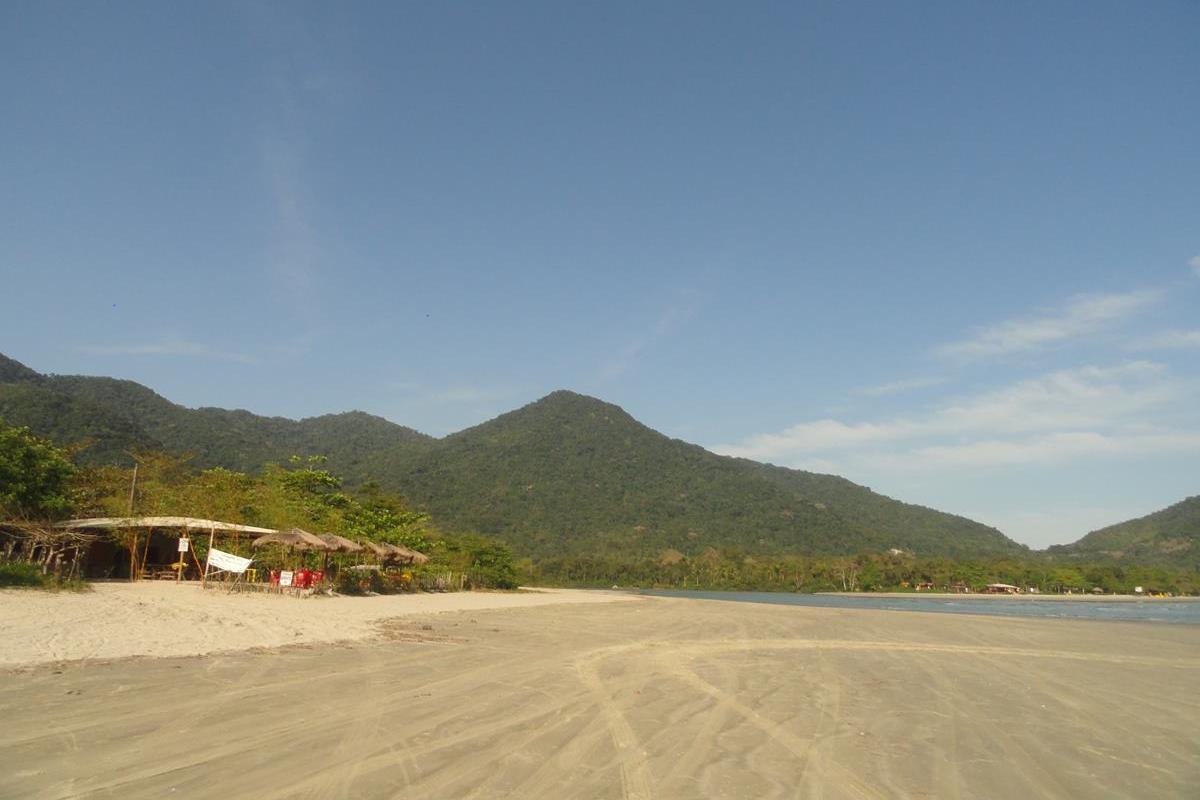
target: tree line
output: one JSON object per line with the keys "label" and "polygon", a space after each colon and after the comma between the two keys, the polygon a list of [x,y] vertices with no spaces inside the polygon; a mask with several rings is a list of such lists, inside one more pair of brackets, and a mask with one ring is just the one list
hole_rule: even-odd
{"label": "tree line", "polygon": [[1020,559],[1011,557],[971,559],[919,558],[911,555],[866,553],[850,557],[751,557],[736,548],[711,549],[693,558],[672,551],[657,559],[625,559],[600,555],[522,560],[519,564],[527,581],[534,585],[585,587],[620,587],[800,592],[853,591],[917,591],[924,589],[947,591],[983,591],[990,584],[1007,584],[1042,593],[1088,593],[1097,589],[1107,594],[1131,594],[1139,585],[1146,592],[1192,595],[1200,594],[1200,572],[1189,568],[1172,569],[1109,562],[1063,563],[1035,557]]}
{"label": "tree line", "polygon": [[[691,556],[667,547],[655,558],[604,551],[591,554],[527,557],[516,563],[504,541],[471,533],[444,533],[427,514],[413,509],[402,497],[369,482],[352,489],[327,468],[322,456],[294,457],[253,474],[220,468],[193,469],[190,456],[147,450],[131,451],[134,466],[75,465],[71,448],[61,449],[23,429],[0,422],[0,526],[8,531],[0,561],[19,562],[32,546],[43,556],[42,573],[49,573],[53,555],[81,545],[64,534],[56,544],[30,531],[46,531],[48,523],[70,517],[189,516],[275,529],[295,528],[405,546],[430,556],[430,563],[413,569],[418,585],[512,588],[521,583],[550,586],[598,587],[619,586],[800,592],[914,590],[921,588],[979,590],[993,582],[1046,592],[1082,592],[1129,593],[1139,586],[1148,591],[1187,595],[1200,594],[1200,573],[1193,567],[1171,568],[1104,560],[1086,562],[1037,554],[975,558],[921,558],[902,552],[816,557],[752,554],[737,546],[711,547]],[[138,533],[116,531],[110,536],[136,560],[136,542],[122,540]]]}
{"label": "tree line", "polygon": [[[259,476],[221,468],[191,469],[192,456],[145,450],[131,451],[133,466],[100,465],[76,466],[70,449],[60,449],[23,428],[0,422],[0,523],[6,531],[2,560],[10,564],[24,562],[26,567],[8,568],[11,573],[27,576],[31,553],[36,550],[44,573],[51,573],[53,546],[47,547],[53,522],[73,517],[187,516],[279,530],[297,527],[317,533],[334,533],[353,540],[401,545],[429,556],[429,563],[409,568],[416,585],[429,584],[444,588],[478,587],[516,588],[517,577],[511,554],[502,542],[473,534],[444,535],[428,515],[411,509],[402,497],[384,491],[371,482],[350,490],[340,477],[326,469],[323,456],[292,457],[283,463],[267,465]],[[114,530],[108,537],[129,555],[131,576],[138,574],[139,530]],[[79,551],[80,542],[64,533],[59,537]],[[255,554],[272,563],[281,560],[282,554]],[[248,538],[233,543],[234,550],[248,550]],[[193,542],[203,559],[205,542]]]}

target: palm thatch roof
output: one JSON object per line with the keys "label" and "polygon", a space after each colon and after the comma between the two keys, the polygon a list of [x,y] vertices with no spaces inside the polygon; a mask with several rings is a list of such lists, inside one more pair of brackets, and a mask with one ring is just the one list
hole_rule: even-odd
{"label": "palm thatch roof", "polygon": [[335,551],[346,552],[358,552],[364,549],[362,545],[357,542],[333,533],[325,533],[317,535],[321,539]]}
{"label": "palm thatch roof", "polygon": [[398,559],[411,564],[423,564],[428,562],[428,556],[412,549],[400,546],[393,546],[399,551],[398,555]]}
{"label": "palm thatch roof", "polygon": [[298,528],[294,527],[284,531],[274,531],[259,537],[252,542],[252,546],[256,548],[269,544],[280,544],[294,549],[305,550],[327,550],[334,549],[326,542],[316,535]]}
{"label": "palm thatch roof", "polygon": [[425,564],[428,560],[427,556],[411,549],[388,543],[379,543],[368,541],[363,544],[383,560],[409,564]]}
{"label": "palm thatch roof", "polygon": [[365,548],[373,553],[380,558],[384,558],[390,555],[390,545],[367,540],[362,543]]}
{"label": "palm thatch roof", "polygon": [[141,517],[91,518],[69,520],[55,524],[55,528],[72,529],[164,528],[183,528],[187,530],[196,530],[267,534],[274,533],[274,529],[243,525],[212,520],[177,516],[147,516]]}

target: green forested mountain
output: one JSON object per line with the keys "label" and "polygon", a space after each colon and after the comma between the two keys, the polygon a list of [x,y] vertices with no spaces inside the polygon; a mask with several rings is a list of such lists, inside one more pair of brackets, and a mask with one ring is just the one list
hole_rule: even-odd
{"label": "green forested mountain", "polygon": [[1075,543],[1050,547],[1048,555],[1065,560],[1107,560],[1170,567],[1188,566],[1200,569],[1200,494],[1186,499],[1167,508],[1140,518],[1123,522],[1091,532]]}
{"label": "green forested mountain", "polygon": [[31,382],[39,382],[44,378],[35,371],[19,362],[0,354],[0,383]]}
{"label": "green forested mountain", "polygon": [[583,552],[655,556],[672,549],[691,556],[708,548],[733,548],[752,555],[843,554],[899,548],[931,555],[1024,553],[1024,549],[993,529],[965,519],[897,502],[840,478],[795,471],[717,455],[650,430],[616,406],[562,390],[481,425],[450,435],[423,451],[393,452],[377,472],[384,487],[399,491],[445,524],[469,528],[507,540],[518,553],[553,555]]}
{"label": "green forested mountain", "polygon": [[1028,551],[994,530],[971,520],[896,501],[835,476],[813,474],[721,456],[651,430],[614,405],[563,390],[483,424],[437,440],[359,411],[298,421],[257,416],[244,411],[182,408],[135,383],[105,378],[42,376],[0,355],[0,415],[64,445],[90,437],[96,442],[79,456],[94,463],[125,460],[131,446],[197,453],[193,464],[251,471],[294,454],[327,455],[329,468],[353,483],[369,479],[406,497],[448,531],[476,531],[508,542],[518,555],[542,556],[596,553],[626,557],[658,557],[672,551],[691,556],[712,548],[731,556],[833,555],[901,549],[923,556],[974,557],[1021,554]]}
{"label": "green forested mountain", "polygon": [[788,469],[746,461],[771,480],[789,489],[793,494],[825,507],[837,509],[839,516],[865,528],[904,544],[892,545],[913,553],[951,557],[976,557],[982,554],[1013,554],[1012,542],[1000,536],[998,531],[967,518],[897,501],[840,477]]}
{"label": "green forested mountain", "polygon": [[102,377],[43,376],[0,354],[0,416],[14,424],[25,425],[63,447],[88,440],[93,443],[78,453],[77,459],[85,464],[127,463],[132,449],[157,449],[195,453],[195,467],[219,466],[242,471],[257,471],[267,462],[284,460],[293,454],[319,453],[328,457],[331,469],[352,478],[363,475],[363,461],[375,451],[403,445],[420,446],[432,437],[359,411],[298,420],[261,416],[246,411],[211,408],[190,409],[174,404],[138,383]]}

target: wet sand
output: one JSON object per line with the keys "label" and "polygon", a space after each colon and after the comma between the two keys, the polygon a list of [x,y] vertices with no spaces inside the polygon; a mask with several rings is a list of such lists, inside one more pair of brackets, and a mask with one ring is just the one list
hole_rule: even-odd
{"label": "wet sand", "polygon": [[13,669],[0,689],[0,798],[546,798],[849,798],[1195,798],[1200,776],[1200,627],[790,607],[637,597],[623,602],[459,611],[400,617],[379,626],[376,639],[186,657],[105,660]]}

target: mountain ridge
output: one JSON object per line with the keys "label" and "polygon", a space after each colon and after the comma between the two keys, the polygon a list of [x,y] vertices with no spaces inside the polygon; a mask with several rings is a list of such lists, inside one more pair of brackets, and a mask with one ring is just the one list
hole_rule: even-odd
{"label": "mountain ridge", "polygon": [[352,473],[360,459],[351,446],[370,438],[390,443],[433,440],[427,435],[362,411],[339,412],[296,420],[258,415],[245,410],[208,407],[188,408],[168,400],[147,387],[132,381],[107,377],[44,375],[0,354],[0,417],[27,426],[62,446],[90,439],[94,444],[78,453],[82,463],[131,463],[131,449],[165,449],[198,454],[192,463],[202,468],[219,466],[242,471],[256,471],[269,461],[282,461],[296,452],[328,454],[339,469]]}
{"label": "mountain ridge", "polygon": [[891,499],[844,479],[718,455],[645,426],[617,405],[562,389],[495,418],[438,439],[363,412],[322,415],[297,421],[217,408],[187,409],[132,381],[81,376],[45,376],[0,355],[0,415],[63,444],[90,436],[98,443],[81,454],[94,464],[126,459],[132,446],[195,452],[194,465],[253,471],[295,453],[327,455],[329,468],[353,484],[368,480],[405,496],[449,531],[475,531],[503,539],[520,555],[534,556],[602,553],[654,558],[670,550],[694,555],[713,548],[746,556],[841,555],[897,548],[924,556],[979,557],[1028,553],[1028,548],[973,520]]}
{"label": "mountain ridge", "polygon": [[1103,559],[1112,561],[1175,567],[1184,564],[1200,569],[1200,495],[1195,495],[1142,517],[1121,522],[1092,531],[1073,543],[1049,547],[1047,553],[1055,558],[1072,559]]}

